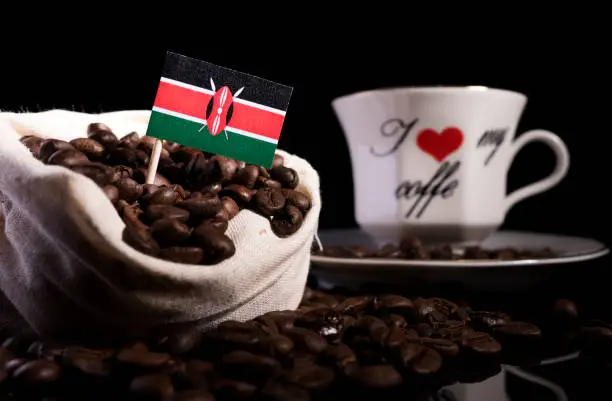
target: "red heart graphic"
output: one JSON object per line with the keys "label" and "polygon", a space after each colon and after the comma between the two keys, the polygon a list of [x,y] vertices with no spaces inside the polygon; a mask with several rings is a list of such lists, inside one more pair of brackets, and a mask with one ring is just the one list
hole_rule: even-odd
{"label": "red heart graphic", "polygon": [[423,129],[418,135],[416,141],[420,149],[432,156],[439,162],[445,159],[450,154],[456,151],[463,144],[463,133],[459,128],[453,127],[447,127],[439,133],[432,129]]}

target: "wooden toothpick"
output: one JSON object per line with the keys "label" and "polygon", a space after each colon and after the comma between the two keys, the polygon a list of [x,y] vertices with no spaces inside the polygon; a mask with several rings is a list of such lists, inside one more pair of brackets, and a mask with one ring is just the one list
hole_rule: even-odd
{"label": "wooden toothpick", "polygon": [[146,178],[146,184],[153,184],[155,179],[156,174],[162,149],[163,149],[163,141],[159,139],[156,139],[151,155]]}

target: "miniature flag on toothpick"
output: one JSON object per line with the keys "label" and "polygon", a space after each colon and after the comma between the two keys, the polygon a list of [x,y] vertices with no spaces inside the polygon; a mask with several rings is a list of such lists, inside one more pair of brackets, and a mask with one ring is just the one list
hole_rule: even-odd
{"label": "miniature flag on toothpick", "polygon": [[293,88],[243,73],[177,54],[168,51],[146,135],[160,139],[179,143],[186,146],[268,168],[271,166]]}

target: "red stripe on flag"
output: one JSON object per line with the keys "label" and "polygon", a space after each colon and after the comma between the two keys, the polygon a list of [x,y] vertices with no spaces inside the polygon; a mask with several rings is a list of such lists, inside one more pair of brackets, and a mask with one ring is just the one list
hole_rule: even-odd
{"label": "red stripe on flag", "polygon": [[[154,104],[154,106],[204,120],[206,120],[206,108],[212,95],[207,94],[178,86],[165,82],[160,82]],[[234,108],[232,117],[227,128],[234,128],[246,131],[273,139],[278,140],[282,127],[284,116],[247,105],[234,102]]]}

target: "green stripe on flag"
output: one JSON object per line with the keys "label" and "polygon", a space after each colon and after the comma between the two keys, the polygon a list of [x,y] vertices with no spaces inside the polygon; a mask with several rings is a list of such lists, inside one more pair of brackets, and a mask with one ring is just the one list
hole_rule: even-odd
{"label": "green stripe on flag", "polygon": [[276,144],[260,140],[236,133],[226,129],[228,135],[227,139],[223,131],[216,136],[210,135],[207,127],[198,132],[203,124],[158,112],[152,110],[147,132],[147,136],[179,143],[186,146],[196,148],[208,152],[220,155],[269,168],[275,154]]}

